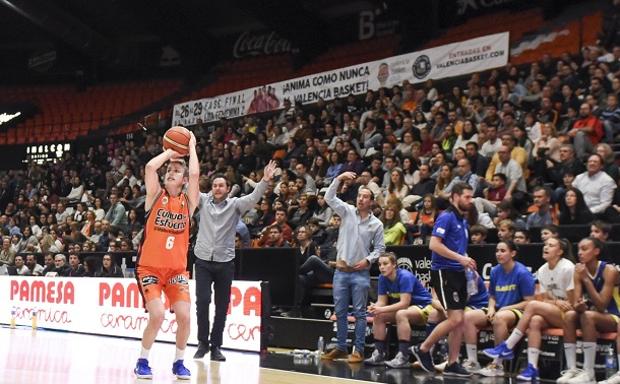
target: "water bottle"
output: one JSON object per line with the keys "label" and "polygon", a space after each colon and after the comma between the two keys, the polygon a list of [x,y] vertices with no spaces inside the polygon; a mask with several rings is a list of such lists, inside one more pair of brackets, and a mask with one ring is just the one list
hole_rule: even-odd
{"label": "water bottle", "polygon": [[10,327],[10,328],[14,329],[16,326],[16,308],[13,306],[11,310]]}
{"label": "water bottle", "polygon": [[122,259],[121,268],[123,276],[124,277],[128,277],[127,273],[127,266],[125,258],[123,257]]}
{"label": "water bottle", "polygon": [[609,378],[615,374],[618,370],[616,357],[613,352],[613,346],[608,346],[607,351],[605,359],[606,377]]}
{"label": "water bottle", "polygon": [[477,281],[478,277],[477,273],[473,270],[469,268],[468,267],[465,271],[467,283],[467,293],[469,297],[476,295],[478,292],[478,285]]}
{"label": "water bottle", "polygon": [[31,320],[31,326],[33,330],[36,330],[37,328],[37,310],[35,307],[32,311]]}
{"label": "water bottle", "polygon": [[318,338],[317,347],[317,355],[319,358],[322,354],[324,349],[324,340],[323,336],[321,336]]}

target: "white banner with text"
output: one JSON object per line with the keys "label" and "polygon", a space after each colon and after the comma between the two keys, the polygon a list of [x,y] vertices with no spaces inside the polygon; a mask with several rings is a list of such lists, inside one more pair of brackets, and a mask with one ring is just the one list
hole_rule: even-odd
{"label": "white banner with text", "polygon": [[[38,327],[84,333],[136,338],[140,339],[148,321],[148,316],[143,307],[143,302],[135,279],[95,278],[60,278],[0,276],[0,323],[9,324],[13,317],[16,324],[28,326],[32,324],[32,314],[36,312]],[[260,351],[261,327],[261,283],[256,281],[233,281],[231,289],[231,300],[224,332],[223,347],[249,351]],[[174,342],[177,328],[174,314],[169,311],[169,303],[165,302],[167,313],[156,340]],[[197,344],[197,325],[195,303],[195,280],[190,280],[191,314],[191,331],[188,344]],[[215,309],[212,299],[210,308],[211,324]]]}
{"label": "white banner with text", "polygon": [[246,115],[278,110],[282,108],[284,99],[307,104],[316,102],[319,98],[330,100],[352,94],[357,95],[372,90],[401,84],[406,80],[412,83],[419,83],[430,79],[434,80],[463,75],[506,65],[509,57],[509,32],[504,32],[383,59],[270,84],[213,97],[181,103],[174,106],[172,125],[192,126],[200,120],[204,123],[226,118],[234,118]]}

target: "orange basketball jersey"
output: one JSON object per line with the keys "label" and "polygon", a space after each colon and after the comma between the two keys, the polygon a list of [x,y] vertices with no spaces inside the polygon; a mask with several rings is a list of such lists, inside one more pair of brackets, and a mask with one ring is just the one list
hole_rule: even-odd
{"label": "orange basketball jersey", "polygon": [[164,189],[147,214],[142,242],[138,252],[138,265],[163,268],[178,269],[185,269],[187,265],[187,257],[189,244],[190,230],[189,201],[185,193],[175,197],[168,194]]}

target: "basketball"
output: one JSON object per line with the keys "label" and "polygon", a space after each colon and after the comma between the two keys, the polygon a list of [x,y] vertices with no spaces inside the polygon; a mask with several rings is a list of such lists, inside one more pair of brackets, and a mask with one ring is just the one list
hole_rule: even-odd
{"label": "basketball", "polygon": [[183,155],[187,155],[189,151],[190,131],[184,127],[176,126],[167,130],[163,138],[163,145],[164,149],[172,149],[177,152]]}

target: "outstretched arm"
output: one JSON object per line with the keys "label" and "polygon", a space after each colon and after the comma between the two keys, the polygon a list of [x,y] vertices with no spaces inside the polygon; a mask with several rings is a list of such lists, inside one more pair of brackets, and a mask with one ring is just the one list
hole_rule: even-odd
{"label": "outstretched arm", "polygon": [[190,132],[189,153],[189,179],[187,195],[188,194],[190,216],[192,216],[196,208],[198,207],[200,199],[199,181],[200,171],[198,157],[196,151],[196,139],[193,133],[194,132]]}
{"label": "outstretched arm", "polygon": [[168,161],[173,158],[179,158],[183,156],[171,149],[166,149],[166,150],[153,158],[145,165],[145,181],[146,193],[145,210],[149,211],[154,201],[161,191],[161,187],[158,174],[157,173],[158,169],[164,165]]}
{"label": "outstretched arm", "polygon": [[260,199],[264,194],[267,188],[269,182],[273,177],[277,168],[277,163],[272,160],[264,169],[263,174],[263,178],[256,186],[252,193],[241,198],[237,199],[237,208],[240,213],[243,214],[252,208]]}

